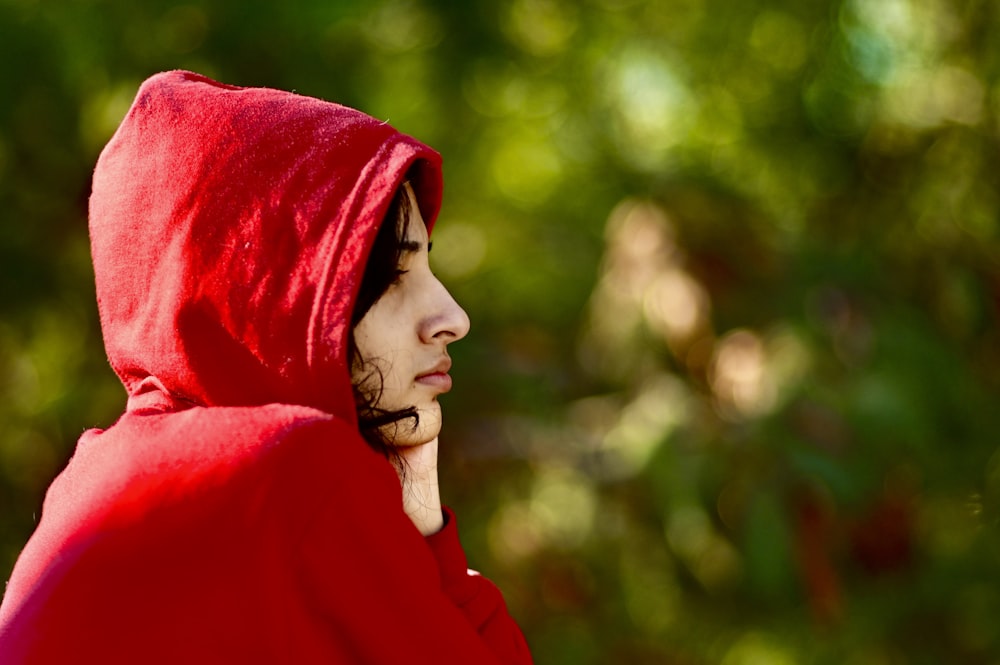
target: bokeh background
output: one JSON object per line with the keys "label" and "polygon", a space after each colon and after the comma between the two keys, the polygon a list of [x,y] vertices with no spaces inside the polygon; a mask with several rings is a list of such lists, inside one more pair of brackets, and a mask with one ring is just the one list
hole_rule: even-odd
{"label": "bokeh background", "polygon": [[435,237],[434,266],[472,316],[474,332],[454,349],[456,390],[445,399],[444,492],[461,517],[470,560],[502,586],[541,663],[722,663],[726,665],[1000,663],[1000,245],[1000,5],[992,0],[466,0],[218,0],[202,3],[0,0],[0,570],[5,576],[38,517],[43,493],[84,428],[112,423],[125,398],[104,358],[95,309],[85,223],[91,168],[143,78],[158,70],[187,67],[231,83],[280,87],[356,106],[441,149],[446,159],[446,203]]}

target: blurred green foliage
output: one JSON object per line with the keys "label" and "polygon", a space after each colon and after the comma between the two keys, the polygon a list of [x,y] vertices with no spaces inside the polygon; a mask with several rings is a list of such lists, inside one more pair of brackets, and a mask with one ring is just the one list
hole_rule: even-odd
{"label": "blurred green foliage", "polygon": [[446,204],[435,237],[435,266],[471,314],[474,333],[454,349],[456,389],[446,400],[445,492],[458,510],[471,560],[499,582],[542,663],[903,664],[1000,662],[1000,331],[1000,186],[1000,5],[984,0],[662,0],[469,0],[143,2],[0,0],[0,556],[7,571],[37,519],[43,493],[84,427],[109,425],[123,406],[124,395],[104,360],[93,298],[85,219],[90,170],[142,79],[158,70],[187,67],[231,83],[282,87],[356,106],[436,146],[446,157]]}

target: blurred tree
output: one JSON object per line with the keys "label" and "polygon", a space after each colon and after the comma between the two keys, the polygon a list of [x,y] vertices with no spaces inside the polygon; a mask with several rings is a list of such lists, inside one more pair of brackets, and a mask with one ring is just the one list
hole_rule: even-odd
{"label": "blurred tree", "polygon": [[1000,410],[1000,258],[998,254],[1000,91],[999,9],[992,2],[929,0],[749,0],[595,0],[251,2],[146,2],[0,0],[0,340],[0,550],[7,570],[30,532],[44,491],[83,427],[109,424],[123,405],[123,394],[103,360],[91,282],[85,220],[89,171],[143,78],[158,69],[190,68],[232,83],[277,86],[357,106],[438,147],[446,157],[446,204],[435,236],[435,265],[471,314],[474,333],[456,348],[456,391],[447,398],[446,492],[460,509],[472,560],[499,580],[542,663],[982,663],[1000,660],[1000,562]]}

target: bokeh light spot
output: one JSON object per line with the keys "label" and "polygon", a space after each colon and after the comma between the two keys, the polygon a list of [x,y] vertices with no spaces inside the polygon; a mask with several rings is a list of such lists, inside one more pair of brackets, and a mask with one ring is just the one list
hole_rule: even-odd
{"label": "bokeh light spot", "polygon": [[609,101],[615,114],[614,135],[622,155],[637,167],[644,169],[660,167],[669,156],[668,150],[684,140],[692,115],[692,99],[691,94],[677,72],[661,55],[649,49],[633,47],[623,51],[611,60],[606,82],[600,86],[608,91]]}
{"label": "bokeh light spot", "polygon": [[577,27],[574,5],[556,0],[515,0],[506,15],[503,24],[506,33],[512,41],[525,51],[536,56],[549,56],[557,54],[564,50]]}
{"label": "bokeh light spot", "polygon": [[397,54],[428,48],[439,42],[443,35],[443,29],[436,16],[419,3],[412,0],[395,0],[385,3],[369,15],[363,25],[364,32],[372,46],[384,52]]}
{"label": "bokeh light spot", "polygon": [[492,174],[499,189],[515,203],[528,204],[537,204],[546,199],[555,186],[562,172],[562,162],[557,152],[548,141],[541,137],[518,136],[509,138],[494,154],[492,166]]}
{"label": "bokeh light spot", "polygon": [[452,278],[466,277],[476,272],[482,264],[486,254],[486,239],[483,230],[469,223],[447,221],[435,227],[433,234],[434,249],[430,256],[433,267],[444,276]]}
{"label": "bokeh light spot", "polygon": [[723,415],[742,417],[762,414],[773,406],[776,398],[773,384],[770,380],[763,341],[757,334],[747,330],[737,330],[723,337],[717,345],[711,371],[711,387],[717,399],[717,405]]}

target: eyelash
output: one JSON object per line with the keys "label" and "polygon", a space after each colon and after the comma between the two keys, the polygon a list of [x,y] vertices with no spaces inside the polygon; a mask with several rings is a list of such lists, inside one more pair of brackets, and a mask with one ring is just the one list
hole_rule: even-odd
{"label": "eyelash", "polygon": [[407,274],[410,271],[396,268],[394,272],[393,277],[391,284],[394,285],[399,284],[403,275]]}

